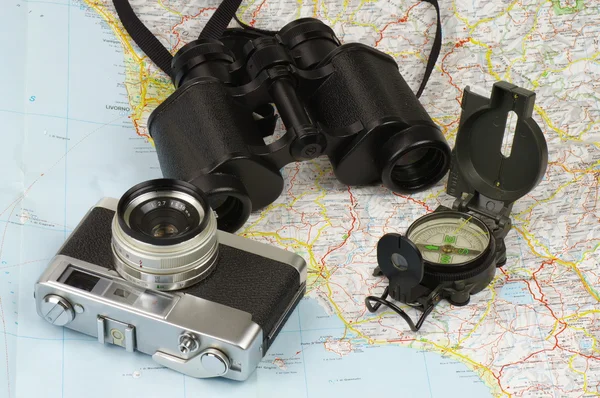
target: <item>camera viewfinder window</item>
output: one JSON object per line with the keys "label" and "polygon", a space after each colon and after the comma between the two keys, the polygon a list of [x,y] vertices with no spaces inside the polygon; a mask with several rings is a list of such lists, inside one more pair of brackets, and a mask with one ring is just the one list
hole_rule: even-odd
{"label": "camera viewfinder window", "polygon": [[91,292],[100,279],[100,278],[96,277],[92,275],[74,270],[71,273],[65,282],[65,284],[72,286],[79,289]]}

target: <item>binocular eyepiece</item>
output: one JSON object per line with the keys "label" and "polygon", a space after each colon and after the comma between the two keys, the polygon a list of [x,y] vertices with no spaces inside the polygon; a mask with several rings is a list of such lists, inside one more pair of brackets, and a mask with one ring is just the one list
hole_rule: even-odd
{"label": "binocular eyepiece", "polygon": [[[231,28],[218,40],[200,38],[179,49],[172,62],[172,80],[177,90],[150,115],[148,129],[155,143],[160,165],[165,177],[191,182],[206,192],[217,215],[219,229],[233,233],[247,221],[251,211],[260,209],[274,202],[281,194],[284,184],[280,169],[288,163],[327,156],[339,181],[350,186],[381,184],[394,192],[410,194],[423,190],[439,182],[449,169],[451,151],[440,129],[432,120],[400,74],[395,60],[385,53],[359,43],[341,44],[331,28],[316,19],[306,18],[291,22],[273,36]],[[277,139],[273,136],[277,120],[275,108],[285,127],[285,133]]]}

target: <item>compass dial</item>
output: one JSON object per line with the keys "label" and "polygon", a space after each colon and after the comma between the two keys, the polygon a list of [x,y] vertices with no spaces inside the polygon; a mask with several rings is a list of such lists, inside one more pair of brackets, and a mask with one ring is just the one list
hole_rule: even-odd
{"label": "compass dial", "polygon": [[419,219],[413,223],[407,232],[407,238],[411,240],[419,250],[424,260],[431,263],[447,265],[455,265],[467,263],[479,258],[486,250],[490,243],[490,235],[489,230],[482,221],[467,214],[447,211],[449,212],[432,213]]}

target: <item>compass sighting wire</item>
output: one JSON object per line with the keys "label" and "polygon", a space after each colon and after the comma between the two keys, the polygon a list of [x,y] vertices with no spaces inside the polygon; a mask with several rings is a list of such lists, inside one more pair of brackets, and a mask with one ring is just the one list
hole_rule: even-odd
{"label": "compass sighting wire", "polygon": [[[365,302],[366,306],[369,311],[373,313],[379,309],[382,304],[386,306],[401,316],[406,322],[409,326],[412,331],[414,332],[418,331],[421,327],[427,316],[433,311],[434,305],[432,304],[427,307],[415,325],[409,315],[396,305],[386,299],[388,295],[389,287],[386,287],[381,297],[374,296],[370,296],[366,297]],[[377,303],[375,305],[371,305],[371,301],[375,301]],[[418,308],[412,305],[410,307]]]}
{"label": "compass sighting wire", "polygon": [[472,216],[469,216],[471,217],[465,219],[460,222],[458,226],[455,230],[454,233],[456,233],[460,231],[465,225],[469,224],[472,218]]}

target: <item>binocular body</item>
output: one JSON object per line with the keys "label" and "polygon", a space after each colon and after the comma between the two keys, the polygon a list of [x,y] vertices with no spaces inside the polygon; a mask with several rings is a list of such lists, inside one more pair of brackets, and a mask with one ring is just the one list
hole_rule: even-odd
{"label": "binocular body", "polygon": [[[273,203],[281,194],[284,184],[280,169],[287,164],[327,155],[338,181],[350,186],[381,184],[395,192],[411,194],[436,184],[448,171],[451,151],[441,131],[432,120],[400,74],[395,60],[385,53],[359,43],[340,44],[331,28],[316,19],[304,18],[290,23],[271,37],[230,28],[220,40],[200,39],[189,43],[175,54],[172,65],[175,92],[151,114],[148,124],[149,132],[155,143],[160,165],[165,177],[189,181],[206,192],[217,215],[219,229],[232,232],[240,228],[252,212]],[[278,139],[273,138],[277,118],[275,108],[285,127],[285,133]]]}

